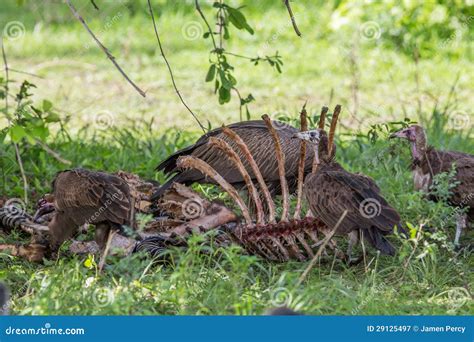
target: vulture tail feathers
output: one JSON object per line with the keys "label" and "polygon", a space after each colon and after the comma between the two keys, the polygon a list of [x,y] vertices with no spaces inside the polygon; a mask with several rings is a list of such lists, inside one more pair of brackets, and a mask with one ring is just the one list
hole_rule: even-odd
{"label": "vulture tail feathers", "polygon": [[395,249],[392,245],[376,227],[372,227],[364,231],[364,237],[369,243],[383,254],[392,256],[395,255]]}

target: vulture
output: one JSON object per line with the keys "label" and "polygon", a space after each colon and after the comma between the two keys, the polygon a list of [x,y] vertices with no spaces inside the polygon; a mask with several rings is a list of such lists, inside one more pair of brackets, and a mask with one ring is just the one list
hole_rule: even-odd
{"label": "vulture", "polygon": [[117,176],[101,172],[96,172],[83,169],[74,169],[58,172],[52,184],[55,212],[51,221],[48,225],[52,240],[53,246],[58,246],[73,235],[83,224],[95,224],[95,240],[102,249],[104,248],[111,228],[119,229],[124,225],[129,225],[131,213],[131,202],[129,186],[125,181]]}
{"label": "vulture", "polygon": [[[349,235],[349,245],[347,253],[350,259],[353,246],[358,240],[359,231],[369,243],[383,254],[394,255],[395,250],[385,236],[393,232],[394,226],[401,228],[399,215],[395,209],[391,207],[383,197],[377,184],[369,177],[359,174],[350,173],[334,160],[334,156],[328,149],[328,137],[324,130],[318,129],[294,134],[296,138],[308,141],[313,147],[316,165],[312,172],[304,179],[303,192],[311,212],[322,221],[331,229],[336,229],[336,235]],[[341,217],[342,221],[338,223]]]}
{"label": "vulture", "polygon": [[9,292],[7,287],[2,283],[0,283],[0,316],[3,315],[8,315],[9,309]]}
{"label": "vulture", "polygon": [[[274,154],[273,141],[264,120],[251,120],[232,124],[224,128],[217,128],[200,137],[195,144],[176,152],[160,163],[156,169],[168,175],[175,174],[152,196],[152,200],[157,199],[175,182],[187,185],[194,183],[214,183],[196,169],[180,170],[177,166],[178,157],[190,155],[199,158],[207,163],[228,182],[238,189],[245,187],[245,183],[239,171],[222,151],[216,147],[208,144],[210,137],[221,138],[231,145],[243,162],[253,181],[257,180],[246,159],[234,141],[227,136],[225,130],[230,129],[238,135],[248,147],[259,168],[272,196],[281,194],[281,190],[277,159]],[[300,130],[290,125],[277,121],[273,121],[273,126],[277,129],[285,159],[285,171],[290,193],[296,192],[297,183],[300,142],[291,137]],[[311,173],[313,155],[308,155],[305,161],[305,174]],[[327,108],[323,106],[323,110],[327,112]]]}
{"label": "vulture", "polygon": [[457,215],[456,230],[454,244],[458,247],[460,237],[463,229],[467,227],[467,221],[474,222],[474,155],[460,152],[438,150],[427,144],[427,138],[424,129],[418,125],[413,125],[392,134],[390,138],[400,138],[408,140],[411,146],[412,162],[411,166],[415,189],[428,192],[435,175],[445,172],[450,172],[454,165],[456,172],[455,178],[459,183],[452,191],[450,198],[451,204],[461,208],[467,208],[467,213],[461,215]]}

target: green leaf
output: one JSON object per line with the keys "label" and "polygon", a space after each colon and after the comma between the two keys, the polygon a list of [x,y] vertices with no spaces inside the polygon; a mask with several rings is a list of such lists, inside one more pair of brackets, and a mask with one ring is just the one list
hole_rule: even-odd
{"label": "green leaf", "polygon": [[48,100],[43,100],[42,107],[42,108],[44,112],[48,112],[53,106],[53,104]]}
{"label": "green leaf", "polygon": [[233,87],[232,83],[231,83],[222,69],[220,71],[219,69],[219,74],[222,85],[222,87],[223,87],[229,90]]}
{"label": "green leaf", "polygon": [[205,81],[207,82],[211,82],[215,77],[216,68],[215,64],[212,64],[209,69],[207,73]]}
{"label": "green leaf", "polygon": [[13,142],[17,143],[22,140],[22,138],[26,137],[27,135],[27,133],[23,127],[19,125],[15,125],[10,128],[10,136]]}
{"label": "green leaf", "polygon": [[206,31],[208,32],[206,32],[203,34],[203,38],[205,38],[205,39],[210,37],[210,32]]}
{"label": "green leaf", "polygon": [[231,83],[233,87],[237,84],[237,80],[230,74],[228,74],[228,78]]}
{"label": "green leaf", "polygon": [[224,87],[220,87],[222,88],[219,88],[219,102],[221,105],[229,102],[231,97],[230,91],[231,90]]}
{"label": "green leaf", "polygon": [[60,120],[60,118],[58,114],[54,112],[51,112],[44,120],[46,123],[59,122]]}
{"label": "green leaf", "polygon": [[238,29],[240,30],[244,29],[248,31],[249,33],[253,35],[254,34],[254,30],[250,27],[244,15],[238,10],[234,8],[228,7],[227,10],[229,14],[229,19],[232,24]]}

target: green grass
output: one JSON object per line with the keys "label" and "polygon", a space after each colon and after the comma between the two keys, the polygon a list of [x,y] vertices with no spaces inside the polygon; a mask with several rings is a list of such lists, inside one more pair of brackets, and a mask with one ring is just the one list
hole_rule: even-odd
{"label": "green grass", "polygon": [[[265,42],[271,40],[269,54],[277,50],[284,58],[283,74],[278,74],[265,65],[255,67],[246,60],[233,59],[239,90],[245,95],[251,92],[257,100],[250,105],[252,119],[268,112],[273,117],[296,118],[298,110],[307,99],[310,113],[317,113],[322,105],[343,104],[338,141],[338,158],[347,169],[367,174],[376,180],[388,201],[415,230],[424,227],[418,237],[406,242],[393,238],[399,252],[394,258],[379,256],[369,249],[367,270],[361,265],[349,267],[330,256],[313,269],[304,283],[296,284],[307,263],[274,264],[245,254],[237,247],[225,249],[206,244],[196,236],[187,251],[171,250],[173,264],[165,266],[139,256],[110,258],[104,274],[84,266],[85,258],[64,254],[39,266],[0,253],[0,277],[12,288],[14,314],[261,314],[267,308],[283,303],[302,312],[316,314],[474,314],[472,297],[474,257],[468,249],[456,253],[452,247],[455,223],[450,208],[444,204],[426,201],[421,194],[414,192],[408,166],[408,149],[406,145],[387,141],[383,135],[373,144],[366,137],[371,125],[409,118],[423,123],[428,129],[430,142],[440,148],[473,152],[473,129],[467,125],[458,131],[453,123],[454,114],[461,113],[474,123],[471,81],[474,77],[471,43],[464,41],[441,48],[430,58],[421,59],[417,67],[411,57],[378,41],[363,41],[357,33],[327,32],[331,19],[331,6],[307,1],[294,3],[295,12],[305,12],[298,21],[305,38],[296,38],[284,9],[264,3],[260,6],[249,2],[246,12],[256,32],[254,36],[238,32],[230,42],[230,51],[248,55],[260,53]],[[0,14],[0,27],[11,21],[21,21],[27,30],[20,40],[4,41],[10,67],[40,75],[41,79],[13,73],[12,95],[25,77],[35,84],[33,100],[36,104],[46,97],[53,102],[64,122],[64,129],[53,123],[47,144],[73,165],[110,171],[125,170],[150,179],[164,180],[163,175],[154,173],[154,167],[170,153],[193,142],[201,132],[178,100],[171,86],[169,75],[158,50],[151,24],[143,3],[139,4],[135,17],[116,4],[105,2],[97,14],[86,1],[76,6],[131,78],[148,93],[142,99],[121,77],[62,3],[54,3],[36,10],[30,1],[21,9],[12,1],[6,1]],[[228,105],[220,106],[211,84],[204,82],[209,63],[210,41],[184,39],[181,28],[200,17],[188,6],[174,6],[159,0],[158,23],[163,44],[183,96],[204,122],[209,121],[213,127],[239,120],[239,106],[235,96]],[[21,142],[21,152],[30,186],[30,209],[40,196],[50,190],[50,182],[57,171],[66,168],[39,147]],[[24,189],[12,146],[7,140],[0,145],[0,196],[21,197]],[[360,107],[355,115],[351,85],[353,81],[349,60],[343,48],[358,41],[357,56]],[[0,241],[26,241],[27,237],[14,232],[12,236],[0,235]],[[113,119],[105,130],[94,119],[101,115]],[[473,244],[472,230],[462,237],[463,245]],[[107,30],[105,24],[120,12],[120,18]],[[414,81],[418,67],[419,85]],[[206,13],[210,16],[210,6],[204,6]]]}

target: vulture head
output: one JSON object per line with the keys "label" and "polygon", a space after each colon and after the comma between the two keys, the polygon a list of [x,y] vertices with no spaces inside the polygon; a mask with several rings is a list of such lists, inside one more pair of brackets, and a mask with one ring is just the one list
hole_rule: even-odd
{"label": "vulture head", "polygon": [[317,163],[321,160],[325,161],[330,159],[334,156],[335,152],[335,147],[333,143],[333,148],[330,155],[329,153],[329,143],[328,136],[325,130],[318,128],[318,129],[306,131],[299,132],[294,134],[293,137],[294,138],[306,141],[310,143],[313,146]]}
{"label": "vulture head", "polygon": [[412,156],[415,161],[419,161],[423,156],[427,146],[427,142],[426,135],[424,130],[421,126],[417,125],[413,125],[394,133],[390,135],[390,138],[400,138],[408,140],[410,142],[412,149]]}

